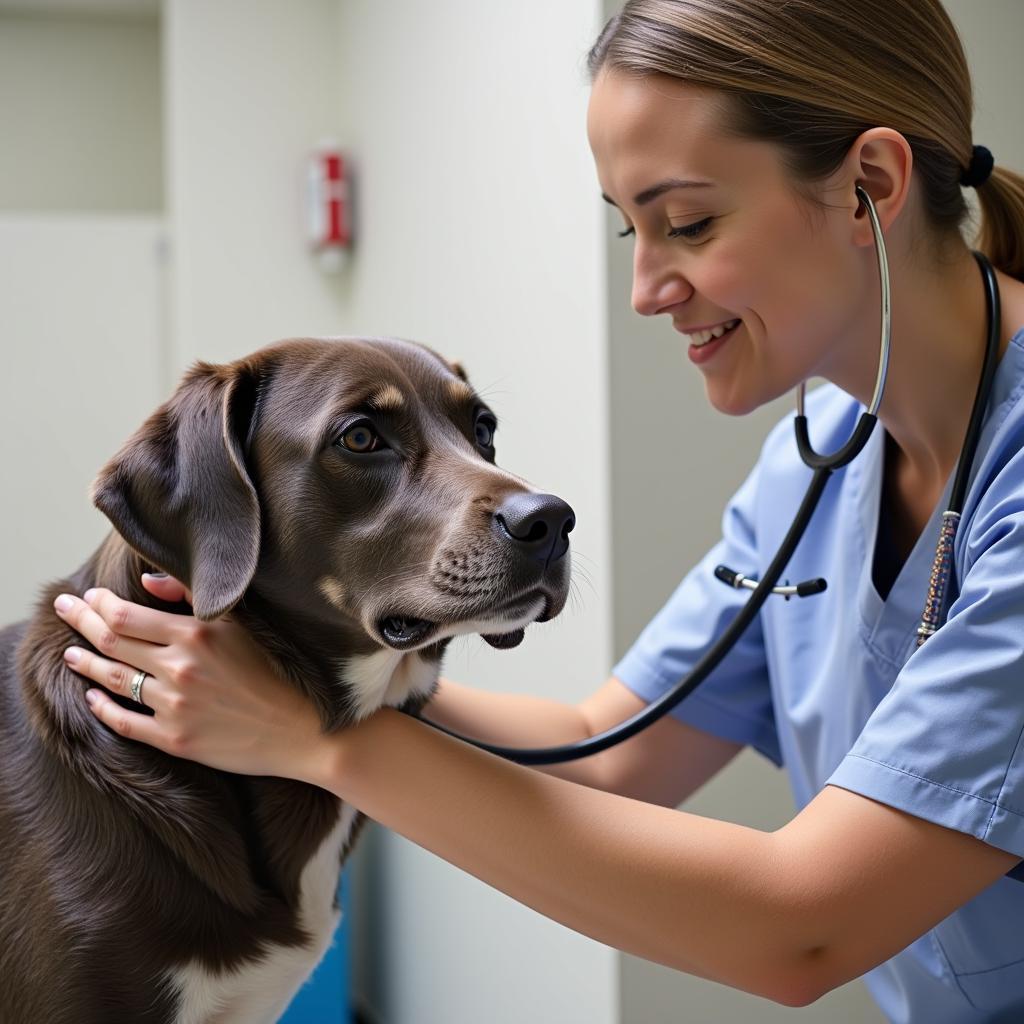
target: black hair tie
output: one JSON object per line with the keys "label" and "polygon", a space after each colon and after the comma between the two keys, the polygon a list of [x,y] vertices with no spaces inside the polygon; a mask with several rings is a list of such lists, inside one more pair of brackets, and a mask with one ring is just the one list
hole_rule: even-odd
{"label": "black hair tie", "polygon": [[971,162],[959,181],[963,187],[971,187],[978,188],[988,180],[994,167],[994,159],[990,151],[985,146],[973,146]]}

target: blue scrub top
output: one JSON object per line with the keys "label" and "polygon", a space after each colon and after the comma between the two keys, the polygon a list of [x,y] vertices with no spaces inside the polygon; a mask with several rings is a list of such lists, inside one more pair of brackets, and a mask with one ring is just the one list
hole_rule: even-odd
{"label": "blue scrub top", "polygon": [[[940,526],[952,480],[884,602],[873,587],[872,571],[883,471],[884,431],[876,428],[862,454],[833,476],[785,574],[792,581],[825,576],[827,591],[805,599],[770,598],[733,652],[673,713],[678,719],[721,737],[751,745],[787,771],[798,809],[829,783],[977,838],[1024,858],[1024,340],[1024,328],[1014,336],[998,368],[956,542],[947,623],[919,650],[914,646]],[[722,540],[686,578],[614,670],[614,675],[645,701],[658,697],[685,675],[748,597],[712,576],[719,562],[754,577],[766,567],[786,533],[811,476],[796,451],[790,417],[768,436],[757,465],[725,510]],[[1024,1020],[1024,883],[1004,877],[864,979],[890,1021],[933,1024]],[[807,397],[811,436],[818,451],[834,451],[845,442],[864,408],[841,390],[826,384]]]}

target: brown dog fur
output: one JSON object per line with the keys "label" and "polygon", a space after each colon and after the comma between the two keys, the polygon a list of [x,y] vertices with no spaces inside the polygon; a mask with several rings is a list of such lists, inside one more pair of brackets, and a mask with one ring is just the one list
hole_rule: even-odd
{"label": "brown dog fur", "polygon": [[[229,614],[257,639],[278,671],[317,706],[325,729],[334,729],[367,712],[367,697],[350,692],[346,667],[386,649],[374,631],[389,598],[403,611],[450,627],[414,655],[435,680],[444,647],[460,622],[497,621],[502,629],[542,598],[544,619],[562,609],[568,580],[568,557],[537,568],[494,538],[493,519],[502,501],[529,488],[495,467],[473,438],[473,409],[486,408],[467,386],[468,401],[448,385],[465,375],[428,350],[405,342],[307,339],[281,343],[227,366],[200,364],[99,475],[93,498],[117,528],[77,572],[44,588],[33,618],[0,631],[0,1020],[7,1024],[167,1024],[180,1019],[180,1000],[167,972],[195,963],[214,975],[253,961],[262,953],[307,942],[299,907],[302,870],[339,820],[340,801],[324,791],[289,780],[231,776],[122,739],[97,722],[82,699],[86,683],[64,664],[62,650],[83,640],[52,613],[56,595],[106,586],[127,600],[184,614],[188,606],[164,606],[140,587],[140,573],[160,569],[190,583],[199,620]],[[397,386],[409,407],[386,422],[401,459],[387,455],[373,465],[331,447],[343,413],[384,382]],[[421,683],[389,700],[415,706],[430,693]],[[325,579],[344,582],[332,601]]]}

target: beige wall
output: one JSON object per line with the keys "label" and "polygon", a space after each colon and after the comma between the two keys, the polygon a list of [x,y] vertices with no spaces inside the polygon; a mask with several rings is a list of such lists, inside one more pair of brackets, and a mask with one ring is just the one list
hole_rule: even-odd
{"label": "beige wall", "polygon": [[152,13],[98,17],[85,14],[61,14],[27,3],[20,6],[0,5],[0,121],[4,132],[0,153],[0,209],[65,211],[156,212],[163,208],[161,77],[158,17]]}
{"label": "beige wall", "polygon": [[[360,231],[357,254],[341,283],[349,300],[343,329],[416,337],[461,360],[500,416],[499,461],[535,484],[563,495],[577,510],[579,525],[573,536],[577,594],[559,621],[529,629],[523,646],[497,653],[475,637],[455,644],[444,666],[448,675],[483,688],[545,693],[566,700],[578,699],[603,680],[611,658],[605,333],[602,211],[584,132],[586,90],[580,60],[598,26],[597,0],[524,0],[508,3],[351,0],[343,5],[339,54],[346,119],[342,138],[359,158]],[[617,1018],[617,980],[613,952],[552,923],[392,835],[379,835],[362,859],[374,872],[378,898],[370,905],[360,950],[361,986],[389,1024],[608,1022]]]}

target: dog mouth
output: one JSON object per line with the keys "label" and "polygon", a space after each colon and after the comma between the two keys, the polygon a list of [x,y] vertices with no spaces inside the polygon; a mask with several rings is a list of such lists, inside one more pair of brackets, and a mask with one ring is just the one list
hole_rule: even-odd
{"label": "dog mouth", "polygon": [[[507,632],[497,633],[479,633],[483,640],[496,649],[511,649],[522,643],[525,637],[525,626]],[[544,595],[542,609],[531,621],[543,623],[549,621],[552,616],[552,604],[550,598]],[[536,602],[532,601],[531,608]]]}
{"label": "dog mouth", "polygon": [[491,622],[514,627],[492,632],[486,630],[487,620],[451,624],[447,628],[437,622],[416,617],[401,615],[391,615],[380,618],[376,624],[379,636],[392,649],[405,652],[422,646],[440,633],[445,636],[478,633],[484,641],[495,649],[504,650],[518,646],[525,639],[525,626],[531,622],[544,622],[551,618],[551,601],[545,596],[535,594],[517,600],[495,615],[488,616]]}
{"label": "dog mouth", "polygon": [[425,640],[438,628],[438,624],[424,619],[402,616],[389,616],[379,621],[378,630],[381,636],[387,644],[395,650],[404,651],[420,644]]}
{"label": "dog mouth", "polygon": [[483,640],[496,649],[510,649],[519,645],[525,637],[525,627],[507,633],[499,634],[490,634],[482,633],[480,634]]}

